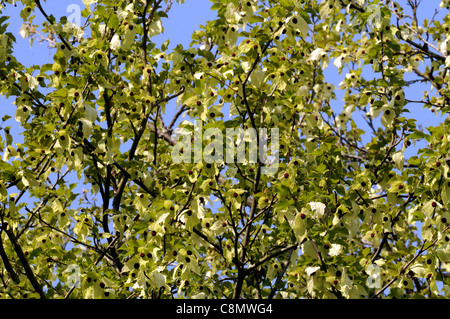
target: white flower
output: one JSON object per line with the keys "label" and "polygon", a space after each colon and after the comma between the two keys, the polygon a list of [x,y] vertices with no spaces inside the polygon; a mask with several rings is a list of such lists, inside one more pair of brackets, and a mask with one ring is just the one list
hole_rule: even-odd
{"label": "white flower", "polygon": [[323,216],[325,209],[326,205],[320,202],[310,202],[309,204],[314,213],[314,217],[319,218]]}
{"label": "white flower", "polygon": [[82,1],[86,7],[89,7],[91,4],[96,3],[97,3],[97,0],[84,0]]}
{"label": "white flower", "polygon": [[329,251],[329,255],[332,256],[336,256],[340,255],[343,251],[343,249],[342,245],[338,244],[331,244],[330,250]]}
{"label": "white flower", "polygon": [[312,61],[319,60],[325,53],[325,52],[322,48],[318,48],[316,49],[311,53],[310,60]]}
{"label": "white flower", "polygon": [[102,36],[104,35],[108,28],[107,27],[105,24],[101,24],[98,26],[98,30]]}
{"label": "white flower", "polygon": [[188,129],[184,128],[177,128],[174,130],[174,134],[178,136],[189,135],[193,134]]}
{"label": "white flower", "polygon": [[29,30],[27,25],[26,24],[22,24],[21,29],[20,27],[19,34],[23,37],[21,38],[25,38],[28,37],[29,33]]}
{"label": "white flower", "polygon": [[401,151],[397,151],[392,157],[395,164],[395,166],[398,170],[402,170],[404,165],[404,156],[402,152]]}
{"label": "white flower", "polygon": [[120,39],[118,35],[116,33],[111,40],[110,44],[110,48],[113,50],[116,50],[120,48]]}
{"label": "white flower", "polygon": [[[333,64],[339,69],[342,68],[343,64],[342,61],[343,57],[342,55],[338,57],[334,60]],[[343,83],[342,81],[340,84],[340,86],[342,82]]]}
{"label": "white flower", "polygon": [[310,267],[306,268],[305,272],[306,270],[306,272],[309,276],[313,274],[318,270],[321,268],[317,266],[318,267]]}

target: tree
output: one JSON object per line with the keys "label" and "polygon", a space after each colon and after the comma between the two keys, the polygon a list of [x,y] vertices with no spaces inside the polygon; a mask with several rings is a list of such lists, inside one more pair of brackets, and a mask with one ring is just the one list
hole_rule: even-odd
{"label": "tree", "polygon": [[[449,225],[450,218],[449,125],[448,56],[449,14],[438,20],[436,15],[421,22],[418,16],[420,1],[332,0],[246,0],[214,0],[211,9],[217,11],[217,20],[209,21],[193,34],[191,47],[168,50],[169,42],[158,45],[152,39],[163,31],[163,22],[174,4],[168,0],[83,1],[84,26],[70,23],[66,17],[56,20],[45,2],[22,0],[23,36],[34,37],[37,33],[52,46],[53,63],[24,68],[13,52],[14,35],[7,31],[7,16],[0,17],[0,94],[15,98],[14,118],[5,115],[1,126],[0,197],[0,298],[430,298],[450,296],[450,263]],[[442,116],[441,124],[423,129],[419,119],[407,115],[422,107]],[[23,143],[15,143],[7,122],[16,120],[23,129]],[[344,78],[340,83],[326,72],[334,66]],[[43,25],[33,25],[36,14],[45,17]],[[427,91],[417,100],[417,92],[426,84]],[[7,0],[1,3],[2,11],[13,3]],[[441,2],[441,10],[450,5],[447,0]]]}

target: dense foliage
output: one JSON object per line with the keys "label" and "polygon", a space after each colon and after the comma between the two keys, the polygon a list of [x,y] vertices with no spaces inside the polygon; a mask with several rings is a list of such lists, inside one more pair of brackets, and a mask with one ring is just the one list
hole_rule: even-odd
{"label": "dense foliage", "polygon": [[[168,50],[168,41],[158,46],[153,38],[160,33],[173,5],[187,5],[158,0],[83,0],[82,26],[52,16],[50,2],[23,0],[21,36],[33,38],[38,31],[53,47],[53,63],[24,67],[13,52],[14,35],[7,30],[7,16],[0,16],[0,94],[16,99],[12,117],[4,116],[1,126],[0,195],[0,298],[427,298],[450,295],[449,262],[450,181],[449,168],[450,125],[446,119],[436,127],[421,128],[413,110],[424,107],[446,118],[449,109],[448,38],[450,23],[446,0],[440,4],[446,18],[418,20],[419,1],[335,0],[212,0],[211,9],[217,11],[217,19],[204,24],[192,37],[192,45]],[[280,133],[276,170],[265,171],[264,157],[231,162],[216,156],[214,161],[174,161],[176,140],[211,127],[223,133],[224,145],[256,141],[276,146],[276,135],[261,136],[260,129]],[[187,140],[208,154],[221,154],[217,137]],[[11,121],[18,121],[23,129],[23,143],[17,143],[9,131]],[[226,129],[255,130],[255,136],[226,138]],[[346,78],[338,84],[325,71],[335,67]],[[427,90],[421,99],[409,98],[425,85]],[[3,0],[0,6],[5,13],[13,0]],[[34,25],[36,15],[46,18],[42,25]],[[182,155],[190,154],[185,142]],[[248,154],[251,143],[244,143]]]}

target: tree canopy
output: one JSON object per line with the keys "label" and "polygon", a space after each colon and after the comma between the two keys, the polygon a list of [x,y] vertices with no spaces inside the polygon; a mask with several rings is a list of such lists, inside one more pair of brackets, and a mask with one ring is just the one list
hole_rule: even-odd
{"label": "tree canopy", "polygon": [[[448,39],[450,26],[449,1],[442,1],[434,16],[418,18],[423,1],[357,0],[210,0],[217,17],[193,32],[191,46],[155,41],[175,5],[190,6],[182,0],[84,0],[79,24],[52,15],[50,2],[2,0],[0,6],[0,95],[16,99],[0,125],[0,298],[155,298],[262,298],[446,298],[450,296],[450,182],[449,165],[450,127],[447,117],[450,108]],[[38,34],[51,46],[52,63],[25,67],[14,51],[15,35],[8,30],[7,7],[21,5],[21,36],[32,39]],[[423,128],[420,118],[413,115],[422,108],[443,118],[439,125]],[[23,130],[23,143],[10,133],[11,123],[16,121]],[[334,69],[343,79],[337,83],[327,70]],[[35,24],[36,16],[43,17],[44,23]]]}

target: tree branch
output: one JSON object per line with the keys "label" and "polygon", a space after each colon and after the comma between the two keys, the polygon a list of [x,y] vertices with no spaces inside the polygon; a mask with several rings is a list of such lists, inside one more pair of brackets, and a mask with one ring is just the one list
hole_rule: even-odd
{"label": "tree branch", "polygon": [[265,262],[281,255],[288,251],[297,249],[299,243],[295,243],[284,247],[271,253],[266,255],[256,262],[248,267],[249,268],[245,269],[245,274],[247,274],[253,271]]}
{"label": "tree branch", "polygon": [[[41,6],[40,0],[35,0],[35,3],[38,8],[40,11],[44,16],[48,22],[52,25],[54,25],[54,20],[53,22],[43,9],[42,4]],[[64,38],[59,34],[58,33],[58,38],[62,41],[67,48],[67,49],[72,50],[72,48]]]}
{"label": "tree branch", "polygon": [[0,256],[2,260],[6,270],[10,275],[12,280],[17,284],[20,282],[18,275],[15,272],[12,266],[4,249],[3,243],[2,241],[2,237],[1,235],[2,231],[0,228]]}
{"label": "tree branch", "polygon": [[2,224],[3,229],[7,235],[9,239],[12,244],[13,248],[17,255],[25,271],[27,277],[34,289],[39,295],[41,299],[47,299],[43,291],[42,287],[37,280],[29,264],[27,259],[24,254],[21,247],[17,241],[15,236],[12,230],[6,225]]}
{"label": "tree branch", "polygon": [[[432,247],[436,244],[439,238],[440,237],[436,237],[436,238],[431,244],[426,247],[425,246],[428,240],[424,240],[421,246],[421,247],[414,257],[406,264],[400,269],[399,274],[398,274],[393,278],[383,287],[374,294],[371,298],[373,299],[380,295],[382,293],[396,281],[400,275],[404,273],[409,266],[424,252],[431,248]],[[449,229],[450,225],[449,225],[441,232],[443,233]]]}

